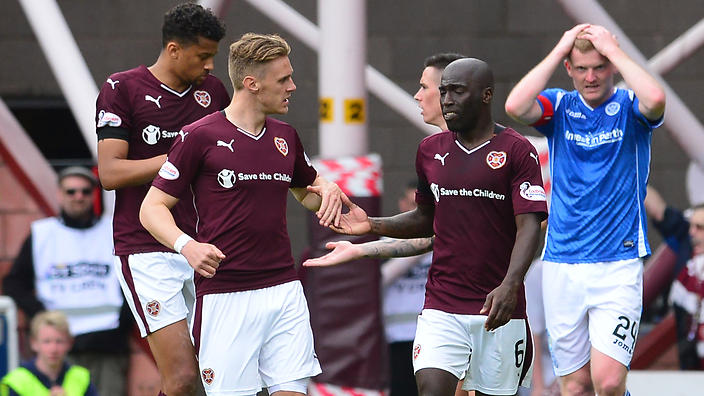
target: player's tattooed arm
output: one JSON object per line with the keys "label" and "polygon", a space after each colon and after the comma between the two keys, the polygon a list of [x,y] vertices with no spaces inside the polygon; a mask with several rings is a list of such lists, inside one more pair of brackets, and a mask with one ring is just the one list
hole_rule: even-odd
{"label": "player's tattooed arm", "polygon": [[363,257],[372,258],[381,258],[404,257],[413,256],[431,251],[434,243],[434,237],[428,237],[426,238],[402,239],[386,239],[365,243],[361,245]]}
{"label": "player's tattooed arm", "polygon": [[320,257],[306,260],[303,264],[305,266],[330,266],[362,258],[380,258],[403,257],[418,255],[432,250],[434,237],[403,240],[381,240],[368,242],[360,244],[354,244],[348,241],[327,242],[326,248],[332,250],[327,254]]}
{"label": "player's tattooed arm", "polygon": [[372,233],[383,235],[395,238],[410,238],[429,237],[434,234],[433,229],[434,205],[419,204],[416,209],[390,217],[376,218],[370,218],[369,221]]}

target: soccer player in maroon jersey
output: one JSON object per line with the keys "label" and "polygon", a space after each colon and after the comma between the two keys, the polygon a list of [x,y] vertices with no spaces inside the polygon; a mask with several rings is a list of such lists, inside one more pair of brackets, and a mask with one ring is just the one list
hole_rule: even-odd
{"label": "soccer player in maroon jersey", "polygon": [[[166,159],[166,154],[173,141],[182,139],[181,127],[226,106],[230,97],[221,81],[210,75],[219,40],[225,35],[224,25],[210,12],[195,4],[183,4],[175,7],[165,14],[162,30],[163,47],[157,61],[149,67],[143,66],[111,75],[102,86],[97,102],[98,163],[101,182],[107,190],[117,190],[113,226],[117,270],[124,293],[136,320],[142,336],[147,338],[161,377],[162,390],[168,396],[191,395],[196,391],[198,370],[195,354],[188,330],[187,318],[190,318],[195,295],[192,269],[183,257],[157,242],[141,225],[138,218],[139,208],[152,180]],[[184,230],[194,230],[196,216],[189,199],[184,199],[184,204],[172,208]]]}
{"label": "soccer player in maroon jersey", "polygon": [[[465,375],[464,390],[475,390],[478,395],[515,394],[519,385],[528,379],[532,358],[532,346],[526,319],[523,280],[537,246],[540,222],[548,215],[537,154],[529,142],[513,130],[494,123],[491,111],[493,92],[493,76],[487,64],[481,60],[468,58],[455,61],[444,70],[439,88],[443,115],[449,130],[426,138],[419,146],[416,163],[419,182],[416,198],[418,206],[415,210],[386,218],[369,218],[363,210],[343,196],[343,200],[351,211],[342,217],[339,227],[331,226],[338,232],[349,234],[373,233],[400,238],[415,238],[434,235],[433,259],[426,288],[425,306],[418,322],[413,357],[420,395],[453,395],[458,379]],[[412,249],[393,253],[413,254]],[[317,266],[336,262],[317,262]]]}
{"label": "soccer player in maroon jersey", "polygon": [[[184,139],[175,143],[144,201],[140,213],[142,224],[162,243],[183,254],[196,272],[196,315],[192,327],[203,381],[207,394],[255,394],[263,386],[277,396],[305,394],[309,378],[322,372],[315,354],[307,306],[300,281],[294,268],[286,226],[286,201],[289,189],[306,208],[317,212],[322,225],[339,224],[342,191],[336,185],[321,178],[308,160],[296,131],[293,127],[268,115],[288,113],[289,99],[295,90],[289,56],[290,46],[279,36],[248,33],[230,46],[229,72],[235,92],[231,103],[222,111],[215,113],[182,128]],[[179,227],[170,211],[185,191],[192,191],[198,218],[195,240],[186,230]]]}

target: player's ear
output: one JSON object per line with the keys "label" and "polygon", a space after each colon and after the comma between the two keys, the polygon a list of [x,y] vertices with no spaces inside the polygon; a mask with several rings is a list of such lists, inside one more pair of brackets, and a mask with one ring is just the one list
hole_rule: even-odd
{"label": "player's ear", "polygon": [[259,84],[255,76],[247,75],[243,80],[243,87],[253,93],[257,93],[259,90]]}
{"label": "player's ear", "polygon": [[565,69],[568,75],[568,76],[572,77],[572,66],[569,58],[565,58],[564,63],[563,61]]}
{"label": "player's ear", "polygon": [[482,93],[482,99],[483,103],[488,104],[490,104],[492,100],[493,96],[493,88],[489,87],[488,87],[484,89]]}
{"label": "player's ear", "polygon": [[164,51],[168,54],[171,59],[177,59],[181,48],[180,44],[174,41],[169,41],[164,48]]}

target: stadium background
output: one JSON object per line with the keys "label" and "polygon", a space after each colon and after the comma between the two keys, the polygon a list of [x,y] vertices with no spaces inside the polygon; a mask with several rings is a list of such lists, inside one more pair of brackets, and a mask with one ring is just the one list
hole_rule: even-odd
{"label": "stadium background", "polygon": [[[438,2],[423,0],[368,0],[367,5],[367,62],[411,94],[417,90],[419,75],[424,57],[436,52],[455,51],[486,60],[494,69],[496,80],[494,112],[498,122],[516,127],[521,133],[535,135],[531,128],[516,126],[503,112],[503,103],[511,87],[552,48],[564,31],[575,24],[556,0],[453,0]],[[53,166],[90,162],[90,156],[55,79],[18,2],[3,1],[0,19],[0,95]],[[161,48],[160,31],[163,12],[180,1],[58,0],[59,5],[96,83],[101,84],[110,73],[154,62]],[[288,115],[281,118],[297,128],[310,157],[318,154],[318,71],[317,54],[242,0],[232,0],[225,16],[227,35],[221,43],[214,74],[222,80],[231,92],[226,61],[228,44],[245,32],[279,32],[291,43],[294,80],[298,86]],[[700,0],[609,0],[600,3],[648,59],[704,17],[704,3]],[[426,135],[370,94],[368,103],[369,151],[381,154],[383,160],[384,182],[383,214],[392,214],[396,209],[395,201],[406,182],[414,177],[415,146]],[[662,127],[654,134],[651,182],[672,205],[682,208],[689,206],[685,190],[685,171],[690,161]],[[704,51],[699,50],[663,77],[696,116],[704,110]],[[0,207],[0,262],[9,264],[29,226],[27,221],[8,220],[8,207]],[[297,205],[289,205],[289,223],[296,258],[307,243],[306,212]],[[316,24],[317,18],[317,0],[286,0],[288,4]],[[560,69],[548,85],[572,88],[566,74]],[[660,241],[652,231],[649,236],[655,246]]]}

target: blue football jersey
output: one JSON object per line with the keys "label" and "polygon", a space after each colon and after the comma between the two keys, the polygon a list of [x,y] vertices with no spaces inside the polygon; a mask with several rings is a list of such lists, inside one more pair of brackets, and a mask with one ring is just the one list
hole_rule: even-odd
{"label": "blue football jersey", "polygon": [[632,90],[616,89],[609,99],[596,108],[589,107],[576,90],[570,92],[560,89],[546,89],[537,98],[543,110],[543,117],[533,126],[548,138],[552,184],[552,199],[543,260],[567,263],[583,263],[613,261],[642,257],[651,254],[646,235],[646,215],[643,203],[649,171],[652,130],[661,125],[663,120],[650,121],[638,110],[638,100]]}

